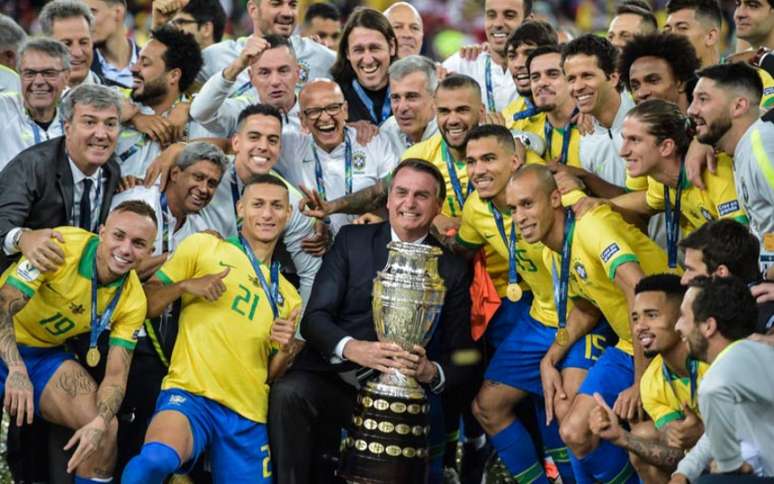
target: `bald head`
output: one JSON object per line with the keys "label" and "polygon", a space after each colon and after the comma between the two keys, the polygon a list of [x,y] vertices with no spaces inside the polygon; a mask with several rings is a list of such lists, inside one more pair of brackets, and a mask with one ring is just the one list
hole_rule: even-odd
{"label": "bald head", "polygon": [[526,183],[529,182],[534,183],[534,187],[538,189],[546,195],[549,195],[558,189],[556,182],[549,168],[544,165],[538,164],[528,164],[523,166],[512,174],[511,179],[511,183],[517,183],[522,181]]}
{"label": "bald head", "polygon": [[314,80],[307,82],[302,89],[299,95],[300,106],[302,110],[309,106],[316,99],[322,97],[328,98],[331,97],[337,97],[340,101],[337,102],[344,102],[344,96],[338,84],[332,80],[326,79],[314,79]]}
{"label": "bald head", "polygon": [[423,28],[423,23],[418,11],[411,4],[404,2],[398,2],[389,7],[384,13],[395,32],[398,42],[398,57],[402,58],[412,55],[418,55],[421,50],[424,33]]}

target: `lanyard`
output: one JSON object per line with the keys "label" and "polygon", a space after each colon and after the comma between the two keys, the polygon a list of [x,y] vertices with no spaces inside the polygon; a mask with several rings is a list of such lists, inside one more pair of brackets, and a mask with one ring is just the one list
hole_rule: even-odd
{"label": "lanyard", "polygon": [[[572,131],[574,124],[572,121],[568,121],[563,128],[562,146],[559,163],[565,166],[568,162],[568,154]],[[546,116],[544,127],[544,137],[546,145],[546,152],[551,159],[552,155],[552,141],[554,128]],[[570,119],[575,116],[577,112],[577,108],[574,109]]]}
{"label": "lanyard", "polygon": [[681,211],[681,199],[684,182],[684,171],[682,163],[681,164],[677,184],[674,207],[671,206],[671,202],[669,194],[669,188],[665,183],[664,188],[665,209],[666,229],[668,256],[668,264],[671,269],[677,267],[677,248],[680,230],[679,226]]}
{"label": "lanyard", "polygon": [[[37,145],[43,141],[41,132],[45,131],[32,119],[29,124],[33,132],[34,144]],[[64,125],[63,120],[59,120],[62,135],[64,135]],[[50,139],[46,131],[46,140]]]}
{"label": "lanyard", "polygon": [[[107,327],[110,323],[110,319],[121,296],[127,276],[123,276],[119,287],[101,316],[97,314],[97,306],[98,302],[97,295],[97,288],[98,284],[97,277],[97,273],[96,254],[92,265],[91,296],[91,321],[90,348],[95,349],[100,335]],[[96,366],[96,362],[95,364],[90,366]]]}
{"label": "lanyard", "polygon": [[241,197],[240,191],[238,187],[238,175],[236,171],[235,163],[232,170],[232,178],[230,183],[232,199],[232,204],[235,217],[235,220],[237,220],[237,226],[239,226],[239,218],[237,208],[238,202]]}
{"label": "lanyard", "polygon": [[485,63],[485,82],[487,102],[488,110],[491,112],[495,112],[497,111],[495,106],[494,93],[492,78],[492,67],[491,56],[487,55]]}
{"label": "lanyard", "polygon": [[572,208],[567,208],[564,229],[561,258],[561,272],[557,274],[557,270],[554,257],[552,260],[552,276],[554,291],[554,300],[557,310],[558,328],[562,329],[566,327],[567,319],[567,304],[569,284],[569,268],[571,256],[571,249],[574,232],[575,216]]}
{"label": "lanyard", "polygon": [[234,98],[238,97],[246,93],[252,86],[252,85],[251,81],[247,81],[240,86],[232,93],[227,97],[234,99],[232,98]]}
{"label": "lanyard", "polygon": [[168,252],[173,246],[173,230],[170,229],[170,221],[171,215],[169,211],[167,195],[166,193],[162,193],[160,198],[162,221],[162,252],[164,253]]}
{"label": "lanyard", "polygon": [[525,119],[539,113],[540,111],[530,100],[529,98],[525,98],[525,102],[526,108],[523,110],[518,112],[513,115],[513,121],[517,121]]}
{"label": "lanyard", "polygon": [[[345,131],[345,195],[351,194],[353,190],[352,171],[352,149],[351,142],[347,133]],[[315,160],[315,174],[318,193],[319,193],[323,200],[327,200],[322,167],[316,147],[313,144],[312,149]]]}
{"label": "lanyard", "polygon": [[[449,150],[448,146],[444,140],[441,141],[442,149],[442,157],[446,165],[453,190],[460,209],[464,206],[467,196],[472,192],[472,185],[468,179],[466,192],[464,195],[463,193],[461,185],[455,166],[455,161]],[[455,213],[453,203],[449,203],[453,214]]]}
{"label": "lanyard", "polygon": [[511,220],[511,228],[510,239],[506,236],[502,215],[492,202],[489,202],[489,207],[497,226],[498,231],[508,251],[509,256],[508,257],[508,280],[509,284],[517,284],[519,281],[517,267],[516,232],[514,222]]}
{"label": "lanyard", "polygon": [[[689,357],[688,364],[690,388],[690,405],[695,408],[697,388],[698,366],[698,361]],[[676,399],[679,401],[679,398],[675,389],[672,383],[671,372],[667,366],[665,361],[662,361],[662,372],[665,380],[669,385]]]}
{"label": "lanyard", "polygon": [[390,95],[390,89],[388,85],[381,108],[381,112],[377,115],[372,99],[368,96],[362,86],[358,83],[356,78],[352,78],[351,84],[359,100],[367,109],[372,120],[378,126],[392,114]]}
{"label": "lanyard", "polygon": [[272,310],[274,318],[277,319],[279,315],[278,305],[279,295],[279,263],[275,261],[271,263],[270,272],[271,289],[261,270],[261,263],[256,258],[250,246],[241,234],[239,236],[240,242],[259,280],[263,290],[266,295]]}

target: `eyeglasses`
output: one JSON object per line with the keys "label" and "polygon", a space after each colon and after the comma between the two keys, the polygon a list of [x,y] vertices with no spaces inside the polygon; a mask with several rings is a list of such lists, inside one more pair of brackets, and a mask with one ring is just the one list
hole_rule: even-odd
{"label": "eyeglasses", "polygon": [[199,22],[195,20],[180,18],[176,18],[178,19],[173,19],[169,21],[169,24],[173,26],[178,28],[182,27],[186,25],[194,24],[198,24]]}
{"label": "eyeglasses", "polygon": [[313,108],[305,109],[303,112],[304,115],[311,120],[318,120],[324,111],[331,117],[336,115],[341,112],[344,103],[334,103],[321,108]]}
{"label": "eyeglasses", "polygon": [[23,79],[28,81],[33,80],[40,74],[46,80],[51,81],[55,81],[61,73],[66,71],[69,69],[48,69],[40,70],[26,69],[21,70],[21,76]]}

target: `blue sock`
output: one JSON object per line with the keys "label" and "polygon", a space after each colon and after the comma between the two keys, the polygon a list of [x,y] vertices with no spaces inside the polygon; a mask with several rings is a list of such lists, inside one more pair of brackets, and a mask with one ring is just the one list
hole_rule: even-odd
{"label": "blue sock", "polygon": [[535,399],[535,403],[536,419],[539,424],[545,452],[549,456],[551,457],[558,469],[564,484],[575,484],[573,469],[570,462],[570,452],[560,437],[558,420],[554,418],[551,424],[547,426],[544,423],[546,419],[545,406],[542,399]]}
{"label": "blue sock", "polygon": [[574,455],[572,451],[568,449],[568,454],[573,474],[576,484],[594,484],[598,481],[587,471],[581,463],[579,459]]}
{"label": "blue sock", "polygon": [[131,459],[125,468],[121,480],[122,484],[145,484],[150,483],[157,484],[161,484],[164,478],[176,471],[181,465],[180,458],[175,450],[171,447],[165,444],[158,442],[151,442],[143,445],[142,449],[140,454]]}
{"label": "blue sock", "polygon": [[107,478],[89,478],[81,477],[76,475],[74,479],[74,484],[98,484],[113,483],[113,477]]}
{"label": "blue sock", "polygon": [[635,484],[639,482],[639,478],[630,463],[628,453],[622,448],[614,445],[604,440],[600,440],[599,445],[589,454],[580,460],[581,465],[598,480],[604,483],[612,482],[617,483],[631,483]]}
{"label": "blue sock", "polygon": [[543,467],[536,454],[531,437],[524,427],[518,420],[514,420],[509,426],[491,437],[491,441],[500,458],[517,482],[534,483],[548,483]]}

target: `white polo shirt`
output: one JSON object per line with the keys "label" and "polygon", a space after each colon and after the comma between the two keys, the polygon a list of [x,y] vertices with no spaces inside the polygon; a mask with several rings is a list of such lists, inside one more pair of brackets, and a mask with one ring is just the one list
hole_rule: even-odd
{"label": "white polo shirt", "polygon": [[749,219],[751,229],[761,243],[760,265],[763,271],[774,263],[774,123],[759,119],[749,127],[736,146],[734,153],[734,175],[737,194],[741,198]]}
{"label": "white polo shirt", "polygon": [[19,75],[12,69],[4,65],[0,64],[0,93],[13,92],[21,92],[21,84]]}
{"label": "white polo shirt", "polygon": [[[318,78],[330,78],[330,70],[336,59],[336,53],[323,45],[298,35],[292,35],[289,39],[296,54],[300,69],[299,88],[308,80]],[[224,40],[208,47],[202,51],[203,65],[196,78],[196,82],[203,83],[228,66],[237,58],[244,47],[248,37],[241,37],[237,39]],[[252,88],[247,68],[238,75],[232,88],[231,95],[240,95]]]}
{"label": "white polo shirt", "polygon": [[[279,160],[275,168],[281,173],[294,185],[303,185],[308,188],[318,188],[315,168],[316,164],[315,151],[319,158],[326,198],[332,200],[347,195],[345,171],[346,142],[342,143],[329,153],[316,145],[312,136],[298,132],[283,133],[281,144],[282,148]],[[346,127],[345,134],[351,142],[352,158],[352,193],[375,184],[392,171],[399,161],[393,150],[392,143],[382,134],[377,135],[365,146],[359,144],[356,139],[356,131],[352,128]],[[331,230],[335,234],[341,226],[351,223],[357,215],[335,214],[331,217]]]}
{"label": "white polo shirt", "polygon": [[[237,81],[226,81],[221,70],[210,78],[204,85],[192,102],[190,110],[191,117],[198,122],[215,136],[227,138],[232,136],[237,130],[238,118],[241,111],[248,106],[260,102],[259,94],[251,84],[249,89],[238,96],[229,97]],[[297,101],[288,113],[283,116],[283,130],[300,130],[299,105]]]}
{"label": "white polo shirt", "polygon": [[489,95],[486,83],[487,71],[491,73],[492,89],[492,95],[494,99],[495,111],[501,113],[510,103],[515,101],[520,97],[517,90],[509,69],[497,65],[488,53],[482,53],[473,61],[464,60],[459,53],[455,53],[443,62],[443,67],[451,72],[468,75],[479,83],[481,91],[481,99],[487,111],[491,111],[489,107]]}
{"label": "white polo shirt", "polygon": [[64,123],[58,108],[52,122],[45,130],[35,123],[28,113],[24,105],[22,94],[18,92],[8,92],[0,94],[0,146],[0,171],[4,168],[12,159],[22,151],[36,144],[64,135]]}
{"label": "white polo shirt", "polygon": [[[394,116],[390,116],[379,128],[379,133],[387,138],[391,142],[395,155],[400,159],[404,152],[415,143],[411,141],[407,135],[401,131]],[[438,133],[437,119],[433,117],[426,127],[422,135],[420,142],[428,139]]]}
{"label": "white polo shirt", "polygon": [[[215,230],[225,238],[232,237],[238,235],[236,207],[232,185],[236,184],[236,192],[240,198],[245,185],[235,172],[233,158],[229,156],[230,162],[210,203],[197,214],[189,216],[187,221],[180,231],[186,235],[206,230]],[[289,192],[289,201],[292,212],[283,235],[283,241],[287,250],[290,255],[300,280],[299,292],[305,304],[309,297],[315,276],[321,265],[321,258],[313,256],[303,251],[301,242],[314,234],[314,220],[302,214],[297,208],[302,195],[294,186],[284,179]],[[278,173],[272,172],[272,174],[281,178]]]}
{"label": "white polo shirt", "polygon": [[634,103],[629,93],[625,91],[620,94],[621,101],[612,124],[610,128],[604,127],[594,118],[594,132],[581,137],[579,152],[581,165],[586,170],[595,174],[607,182],[621,187],[625,187],[626,177],[626,162],[618,155],[623,142],[621,134],[622,126],[626,114],[634,107]]}

